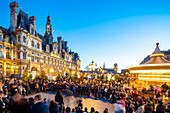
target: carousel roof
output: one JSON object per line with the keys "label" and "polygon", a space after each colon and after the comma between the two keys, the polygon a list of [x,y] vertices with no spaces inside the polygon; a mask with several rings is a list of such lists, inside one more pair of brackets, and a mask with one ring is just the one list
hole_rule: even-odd
{"label": "carousel roof", "polygon": [[140,64],[159,64],[166,63],[170,63],[170,61],[169,61],[164,58],[164,54],[160,51],[159,44],[160,43],[156,43],[156,47],[154,52],[153,52],[151,56],[150,54],[150,58],[146,60],[141,62]]}
{"label": "carousel roof", "polygon": [[143,73],[146,72],[157,72],[154,70],[166,70],[166,73],[168,69],[169,71],[167,72],[170,72],[170,61],[169,61],[164,58],[164,54],[160,51],[159,44],[160,43],[156,43],[156,47],[154,52],[149,56],[151,57],[141,62],[139,65],[135,66],[131,66],[129,69],[131,73],[135,72],[134,73],[140,72],[138,73],[143,72]]}

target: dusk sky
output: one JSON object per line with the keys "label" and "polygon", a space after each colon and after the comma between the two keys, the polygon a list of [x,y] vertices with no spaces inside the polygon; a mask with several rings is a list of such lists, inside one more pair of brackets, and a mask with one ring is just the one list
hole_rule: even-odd
{"label": "dusk sky", "polygon": [[[79,53],[81,61],[81,69],[83,69],[93,60],[99,65],[97,66],[102,66],[104,61],[107,68],[113,68],[114,63],[118,64],[119,71],[130,66],[135,64],[139,64],[145,57],[153,52],[156,46],[156,42],[160,43],[160,50],[166,50],[170,49],[170,0],[17,0],[19,5],[18,12],[20,8],[24,11],[28,12],[29,16],[36,16],[37,19],[36,22],[37,31],[44,35],[47,16],[51,15],[52,27],[54,31],[53,35],[56,41],[58,36],[62,36],[64,40],[68,41],[68,44],[71,49],[72,50]],[[7,28],[9,27],[10,21],[9,3],[14,0],[0,0],[0,26]]]}

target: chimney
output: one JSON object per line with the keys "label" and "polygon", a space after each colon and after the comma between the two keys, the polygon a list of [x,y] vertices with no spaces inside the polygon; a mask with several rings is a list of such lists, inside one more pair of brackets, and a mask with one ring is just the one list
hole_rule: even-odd
{"label": "chimney", "polygon": [[14,2],[11,2],[9,6],[10,8],[10,32],[12,32],[16,30],[17,24],[17,12],[18,4],[15,0]]}
{"label": "chimney", "polygon": [[62,52],[62,37],[60,36],[61,37],[57,37],[58,41],[58,49],[60,56]]}

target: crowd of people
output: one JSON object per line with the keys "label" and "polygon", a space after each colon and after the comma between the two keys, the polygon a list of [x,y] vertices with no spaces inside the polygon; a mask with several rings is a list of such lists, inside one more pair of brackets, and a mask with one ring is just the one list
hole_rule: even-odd
{"label": "crowd of people", "polygon": [[[91,112],[89,113],[99,113],[92,105],[90,112],[87,108],[84,108],[81,100],[77,102],[76,108],[72,108],[64,106],[63,96],[62,93],[66,93],[70,95],[81,96],[85,96],[94,99],[101,99],[107,100],[113,103],[113,113],[166,113],[170,113],[170,102],[164,104],[162,96],[167,95],[170,97],[170,93],[169,86],[165,83],[162,85],[161,90],[154,89],[151,85],[149,89],[144,88],[139,91],[134,87],[130,88],[123,85],[126,84],[122,81],[112,82],[93,79],[78,79],[74,80],[66,78],[60,78],[55,81],[41,80],[42,79],[32,80],[28,82],[23,82],[18,80],[14,80],[10,81],[6,80],[2,87],[2,91],[0,91],[0,113],[69,113],[73,112],[80,113],[86,112],[85,113]],[[42,92],[46,92],[49,91],[56,92],[54,100],[49,100],[47,99],[36,93]],[[37,95],[33,98],[27,98],[27,96],[33,94]],[[103,113],[108,113],[109,111],[106,105],[106,109],[103,110]]]}

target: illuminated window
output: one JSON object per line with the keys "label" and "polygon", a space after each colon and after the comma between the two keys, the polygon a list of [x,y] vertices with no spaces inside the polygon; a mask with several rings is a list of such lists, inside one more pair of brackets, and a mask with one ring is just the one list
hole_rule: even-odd
{"label": "illuminated window", "polygon": [[8,52],[6,52],[6,58],[10,58],[10,53]]}

